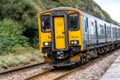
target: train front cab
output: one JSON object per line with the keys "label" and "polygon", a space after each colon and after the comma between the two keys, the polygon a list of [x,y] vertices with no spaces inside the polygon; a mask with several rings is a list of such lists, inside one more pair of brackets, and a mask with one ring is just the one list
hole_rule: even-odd
{"label": "train front cab", "polygon": [[39,13],[38,20],[39,35],[40,45],[40,52],[44,54],[44,58],[45,62],[49,62],[50,63],[54,66],[68,66],[73,65],[81,60],[80,54],[79,53],[82,49],[83,48],[82,43],[82,23],[81,17],[82,19],[80,12],[78,10],[66,8],[62,9],[60,8],[56,8],[58,9],[54,9],[43,12],[40,15]]}

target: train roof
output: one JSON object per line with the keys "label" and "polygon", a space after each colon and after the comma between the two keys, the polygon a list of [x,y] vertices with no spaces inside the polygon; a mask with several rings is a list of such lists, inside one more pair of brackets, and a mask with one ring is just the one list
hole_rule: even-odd
{"label": "train roof", "polygon": [[[48,10],[50,11],[63,10],[75,10],[80,12],[81,14],[82,12],[82,15],[90,17],[92,17],[98,20],[98,19],[103,21],[106,22],[106,21],[103,20],[99,18],[92,15],[91,15],[79,10],[80,9],[76,9],[71,7],[56,7],[58,8],[53,8]],[[107,22],[107,23],[108,23],[109,22]]]}
{"label": "train roof", "polygon": [[51,10],[75,10],[79,11],[80,10],[70,7],[59,7],[50,9]]}
{"label": "train roof", "polygon": [[106,21],[99,18],[90,14],[84,13],[86,12],[81,11],[82,15],[87,17],[91,17],[95,19],[96,20],[100,20],[104,22],[109,23],[107,22]]}
{"label": "train roof", "polygon": [[57,11],[60,10],[58,11],[63,10],[74,10],[80,12],[82,12],[80,10],[70,7],[56,7],[58,8],[54,8],[41,12],[41,13],[54,11]]}

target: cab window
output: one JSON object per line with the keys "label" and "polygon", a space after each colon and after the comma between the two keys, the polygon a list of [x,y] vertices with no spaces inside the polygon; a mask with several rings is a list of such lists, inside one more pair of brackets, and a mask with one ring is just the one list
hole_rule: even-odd
{"label": "cab window", "polygon": [[69,21],[69,26],[70,30],[78,30],[79,28],[79,15],[76,13],[72,13],[70,14],[69,15],[69,19],[68,17]]}
{"label": "cab window", "polygon": [[51,31],[50,26],[50,16],[48,15],[43,15],[41,18],[41,23],[42,31],[45,32],[50,32]]}

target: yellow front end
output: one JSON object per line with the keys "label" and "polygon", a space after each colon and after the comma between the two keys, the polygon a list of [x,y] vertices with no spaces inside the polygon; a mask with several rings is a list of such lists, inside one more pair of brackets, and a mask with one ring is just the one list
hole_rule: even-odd
{"label": "yellow front end", "polygon": [[54,10],[54,9],[46,11],[42,13],[38,16],[38,26],[39,30],[40,50],[41,53],[44,53],[44,56],[45,62],[49,62],[53,64],[55,66],[60,65],[58,66],[70,65],[75,63],[76,62],[80,61],[80,50],[81,52],[83,48],[82,44],[82,18],[80,12],[78,10],[70,9],[71,8],[63,9],[63,10],[58,8]]}

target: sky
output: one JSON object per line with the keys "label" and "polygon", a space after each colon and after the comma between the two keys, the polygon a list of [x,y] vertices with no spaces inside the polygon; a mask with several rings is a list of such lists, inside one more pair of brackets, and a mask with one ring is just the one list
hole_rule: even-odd
{"label": "sky", "polygon": [[94,0],[96,3],[100,5],[102,9],[106,11],[111,17],[112,19],[120,23],[120,0]]}

